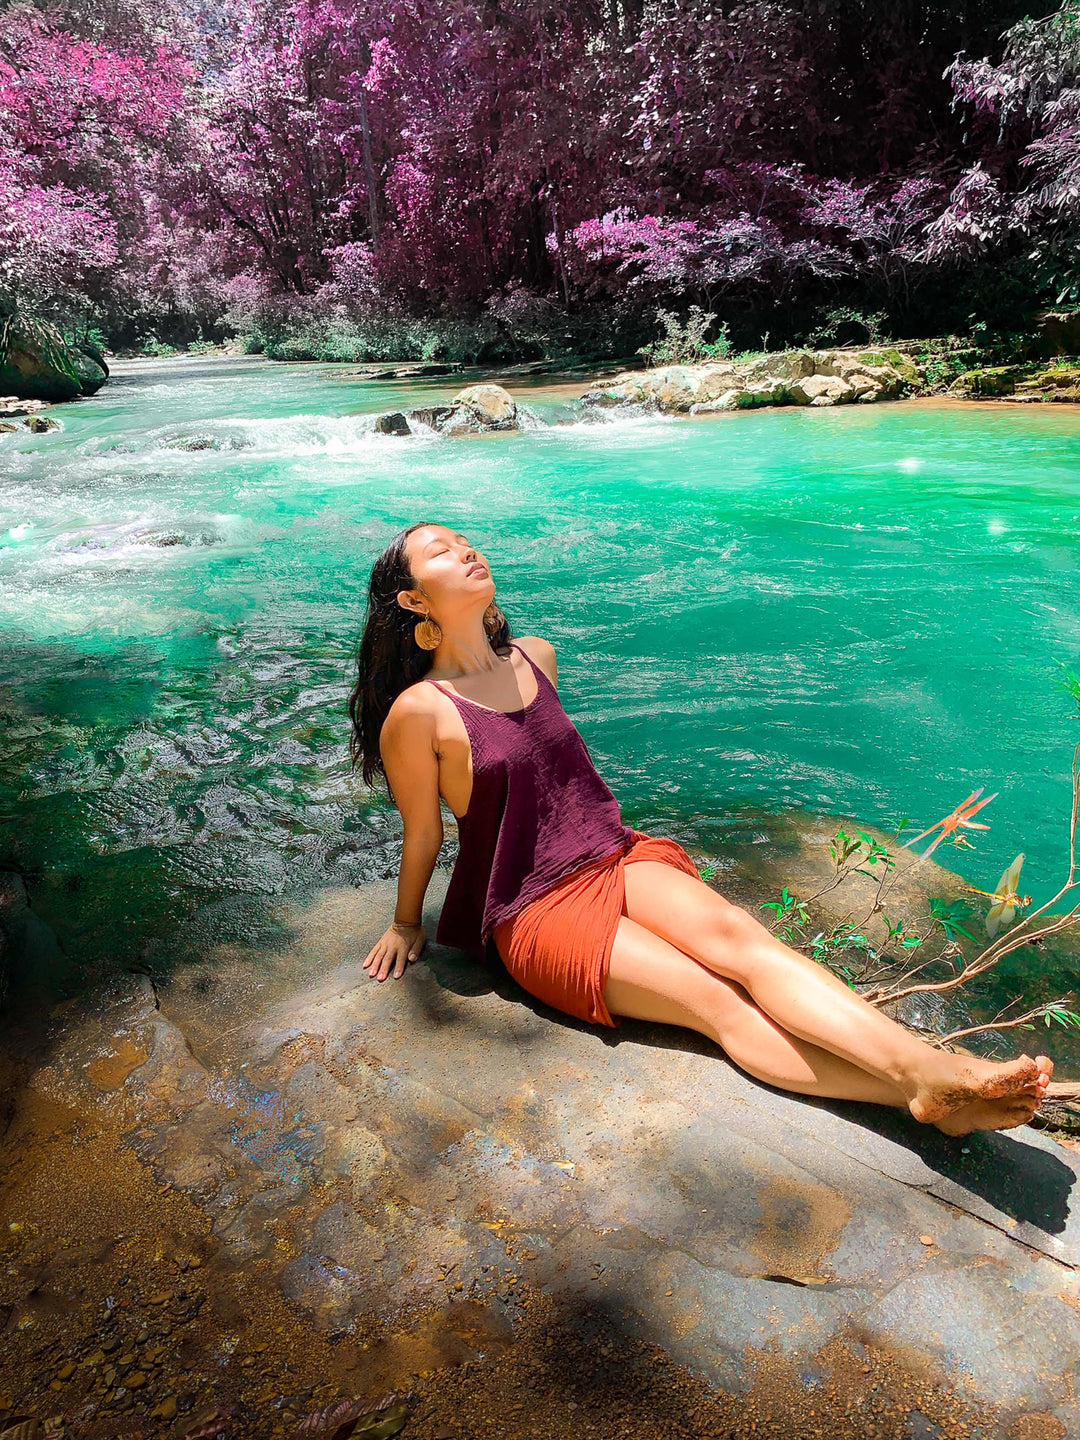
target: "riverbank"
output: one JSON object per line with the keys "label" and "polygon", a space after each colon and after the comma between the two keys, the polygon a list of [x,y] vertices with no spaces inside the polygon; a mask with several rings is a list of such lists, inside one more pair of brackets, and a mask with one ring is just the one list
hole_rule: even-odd
{"label": "riverbank", "polygon": [[[312,361],[341,381],[383,386],[399,382],[467,386],[499,384],[511,392],[539,385],[553,392],[565,388],[565,399],[579,401],[587,410],[616,409],[701,416],[740,410],[793,406],[821,407],[928,398],[1027,405],[1080,403],[1080,364],[1069,355],[998,365],[973,364],[980,352],[933,340],[827,350],[796,349],[648,368],[640,357],[608,362],[536,361],[500,366],[470,366],[457,362],[386,362],[361,366]],[[251,357],[232,343],[155,356],[108,356],[108,364],[118,376],[161,366],[183,370],[209,362],[250,362]],[[25,430],[41,433],[62,427],[68,403],[0,396],[0,435]],[[305,363],[284,355],[274,363]],[[466,433],[470,427],[450,427],[447,433]],[[406,428],[389,429],[385,433],[406,434]]]}

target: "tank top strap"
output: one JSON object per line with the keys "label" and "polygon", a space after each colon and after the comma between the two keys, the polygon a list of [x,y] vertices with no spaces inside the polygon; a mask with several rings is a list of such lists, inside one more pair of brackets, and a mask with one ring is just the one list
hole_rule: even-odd
{"label": "tank top strap", "polygon": [[542,692],[546,693],[550,690],[554,690],[552,683],[544,671],[534,662],[525,649],[516,642],[512,640],[508,642],[511,647],[518,650],[526,659],[533,671],[536,678],[538,689],[538,695]]}
{"label": "tank top strap", "polygon": [[[516,649],[524,656],[535,675],[537,684],[537,698],[542,693],[554,692],[554,687],[548,676],[532,659],[528,652],[515,641],[511,640],[508,643],[510,647]],[[427,676],[421,678],[427,683],[431,683],[456,704],[464,698],[445,688],[442,682]],[[478,706],[482,711],[489,707]],[[492,711],[491,713],[508,713],[506,712]]]}

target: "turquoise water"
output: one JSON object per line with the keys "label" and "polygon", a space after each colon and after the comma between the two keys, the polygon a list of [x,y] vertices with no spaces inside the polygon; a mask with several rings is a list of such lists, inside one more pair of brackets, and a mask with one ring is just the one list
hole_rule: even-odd
{"label": "turquoise water", "polygon": [[396,873],[396,814],[349,776],[345,703],[371,559],[401,525],[423,517],[458,526],[492,560],[500,601],[517,633],[541,633],[558,648],[562,697],[631,822],[717,854],[758,809],[843,813],[887,827],[904,813],[925,827],[979,786],[998,791],[975,852],[944,848],[937,857],[987,889],[1019,849],[1025,851],[1024,887],[1040,901],[1054,892],[1066,867],[1070,762],[1080,723],[1053,660],[1080,665],[1080,417],[1069,408],[914,404],[685,418],[580,419],[571,389],[518,391],[533,416],[525,433],[463,440],[374,436],[372,413],[448,396],[459,385],[370,385],[325,368],[251,360],[130,365],[96,399],[62,409],[63,433],[0,437],[0,800],[2,860],[35,876],[35,902],[87,970],[136,956],[141,943],[209,899],[236,892],[270,896],[297,882],[352,883]]}

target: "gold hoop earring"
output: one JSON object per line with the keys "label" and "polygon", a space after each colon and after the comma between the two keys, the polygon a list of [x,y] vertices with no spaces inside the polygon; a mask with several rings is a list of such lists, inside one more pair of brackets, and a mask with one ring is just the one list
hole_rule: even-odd
{"label": "gold hoop earring", "polygon": [[414,637],[417,644],[422,649],[430,651],[436,649],[442,638],[441,627],[431,617],[426,617],[414,627]]}
{"label": "gold hoop earring", "polygon": [[498,631],[504,622],[505,618],[493,601],[487,608],[484,614],[483,621],[484,628],[489,637],[493,637]]}

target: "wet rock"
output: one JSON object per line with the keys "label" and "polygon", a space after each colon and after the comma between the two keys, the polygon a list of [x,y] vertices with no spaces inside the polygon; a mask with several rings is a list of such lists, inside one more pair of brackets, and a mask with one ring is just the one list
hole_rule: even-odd
{"label": "wet rock", "polygon": [[196,452],[220,448],[220,442],[212,435],[193,435],[173,437],[164,441],[164,448],[192,452]]}
{"label": "wet rock", "polygon": [[374,432],[381,435],[404,436],[410,435],[412,432],[405,414],[401,412],[389,412],[377,416],[374,423]]}
{"label": "wet rock", "polygon": [[134,543],[150,545],[162,548],[169,548],[179,546],[213,545],[221,542],[221,535],[213,530],[195,523],[189,527],[182,524],[162,530],[151,530],[135,532],[131,537]]}
{"label": "wet rock", "polygon": [[0,397],[0,417],[9,418],[29,415],[49,408],[48,403],[40,400],[20,399],[16,396]]}
{"label": "wet rock", "polygon": [[39,415],[33,415],[28,417],[24,423],[27,430],[37,434],[60,430],[63,428],[59,421],[50,417]]}
{"label": "wet rock", "polygon": [[453,398],[453,412],[443,423],[442,428],[453,434],[459,428],[487,431],[514,430],[518,428],[517,407],[512,397],[503,387],[493,384],[481,384],[466,387]]}
{"label": "wet rock", "polygon": [[8,421],[0,421],[0,434],[7,433],[13,433],[23,428],[21,425]]}
{"label": "wet rock", "polygon": [[73,351],[74,368],[79,380],[81,392],[84,396],[91,396],[103,387],[109,376],[109,371],[104,359],[96,349],[81,347]]}
{"label": "wet rock", "polygon": [[461,366],[440,362],[425,362],[398,368],[393,373],[394,378],[405,378],[409,379],[442,376],[460,371]]}
{"label": "wet rock", "polygon": [[421,407],[408,411],[407,420],[438,431],[443,421],[453,412],[454,407],[450,405],[435,405],[426,407]]}

